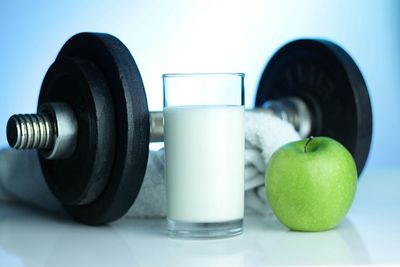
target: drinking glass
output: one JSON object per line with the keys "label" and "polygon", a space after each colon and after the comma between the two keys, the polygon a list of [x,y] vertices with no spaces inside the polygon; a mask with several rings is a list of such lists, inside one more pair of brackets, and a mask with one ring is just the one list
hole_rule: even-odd
{"label": "drinking glass", "polygon": [[163,74],[164,110],[164,123],[166,162],[167,196],[167,223],[170,236],[185,238],[212,238],[239,235],[242,231],[244,203],[244,73],[198,73],[194,74]]}

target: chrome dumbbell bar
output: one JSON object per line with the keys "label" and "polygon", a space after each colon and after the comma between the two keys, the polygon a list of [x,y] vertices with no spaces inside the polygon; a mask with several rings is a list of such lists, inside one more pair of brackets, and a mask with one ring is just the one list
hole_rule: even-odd
{"label": "chrome dumbbell bar", "polygon": [[[78,124],[72,109],[67,103],[47,103],[39,108],[39,113],[35,114],[20,114],[11,116],[7,124],[7,137],[10,147],[17,149],[39,149],[42,156],[48,159],[58,159],[67,158],[73,153],[76,146],[77,140]],[[311,116],[306,104],[300,98],[289,98],[285,99],[267,101],[262,108],[257,108],[250,110],[246,110],[246,112],[262,112],[269,113],[279,118],[292,124],[302,137],[308,136],[311,130]],[[150,142],[164,142],[164,134],[163,111],[154,111],[150,113]]]}

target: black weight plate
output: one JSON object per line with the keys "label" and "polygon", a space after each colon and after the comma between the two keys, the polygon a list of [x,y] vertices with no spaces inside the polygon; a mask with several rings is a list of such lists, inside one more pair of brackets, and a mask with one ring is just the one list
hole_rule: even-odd
{"label": "black weight plate", "polygon": [[147,164],[149,145],[149,115],[146,96],[142,80],[139,71],[133,58],[129,51],[121,41],[111,35],[100,33],[81,33],[70,38],[62,48],[57,58],[70,57],[91,61],[100,69],[106,80],[114,107],[116,136],[115,143],[115,156],[108,159],[108,163],[112,168],[106,185],[102,194],[91,203],[84,205],[65,205],[66,210],[77,220],[83,223],[93,225],[101,224],[113,221],[124,215],[134,202],[140,189],[144,176]]}
{"label": "black weight plate", "polygon": [[108,163],[108,159],[114,154],[115,138],[114,108],[105,79],[100,70],[90,61],[65,57],[57,59],[48,70],[42,84],[39,99],[39,108],[43,103],[60,102],[69,104],[74,111],[78,126],[78,139],[77,146],[72,156],[67,159],[58,159],[48,160],[40,157],[40,161],[47,184],[55,196],[63,205],[81,205],[93,202],[103,191],[112,167]]}
{"label": "black weight plate", "polygon": [[366,84],[358,67],[349,54],[336,44],[325,40],[313,40],[303,39],[288,43],[276,52],[268,63],[261,77],[256,97],[256,106],[262,106],[267,100],[289,97],[298,97],[306,102],[312,114],[312,130],[311,135],[318,136],[327,136],[335,139],[343,144],[352,154],[356,162],[358,173],[362,172],[368,156],[372,135],[372,116],[371,105]]}

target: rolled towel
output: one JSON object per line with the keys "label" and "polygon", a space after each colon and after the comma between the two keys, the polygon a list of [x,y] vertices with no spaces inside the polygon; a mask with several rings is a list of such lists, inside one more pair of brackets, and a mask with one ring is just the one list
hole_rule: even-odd
{"label": "rolled towel", "polygon": [[[264,173],[269,160],[275,150],[288,142],[300,139],[298,134],[291,125],[267,113],[245,113],[245,128],[246,145],[245,154],[245,207],[246,213],[257,213],[267,215],[272,214],[266,201],[264,190]],[[61,211],[62,207],[51,193],[46,184],[39,165],[36,151],[17,151],[9,149],[5,149],[0,152],[0,199],[17,200],[39,208],[55,211]],[[164,175],[164,149],[149,152],[148,165],[142,187],[134,204],[126,214],[130,217],[141,217],[145,218],[164,217],[166,213],[166,181]]]}

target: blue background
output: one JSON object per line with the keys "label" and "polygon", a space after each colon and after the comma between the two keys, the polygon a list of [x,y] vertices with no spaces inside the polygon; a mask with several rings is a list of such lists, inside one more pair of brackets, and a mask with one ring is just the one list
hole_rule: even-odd
{"label": "blue background", "polygon": [[43,77],[64,42],[74,34],[84,31],[108,32],[120,38],[131,51],[140,69],[145,86],[151,110],[160,110],[162,106],[162,95],[161,74],[169,72],[246,72],[246,107],[253,107],[255,92],[261,72],[274,51],[290,40],[298,38],[327,38],[343,46],[353,57],[361,69],[369,88],[374,114],[374,133],[372,147],[367,167],[372,168],[393,168],[399,166],[400,134],[400,52],[400,1],[391,0],[371,1],[362,0],[322,1],[237,1],[203,0],[183,1],[179,0],[163,1],[142,1],[1,1],[0,6],[0,133],[0,146],[6,146],[5,125],[10,114],[17,113],[31,113],[36,111],[37,98]]}

